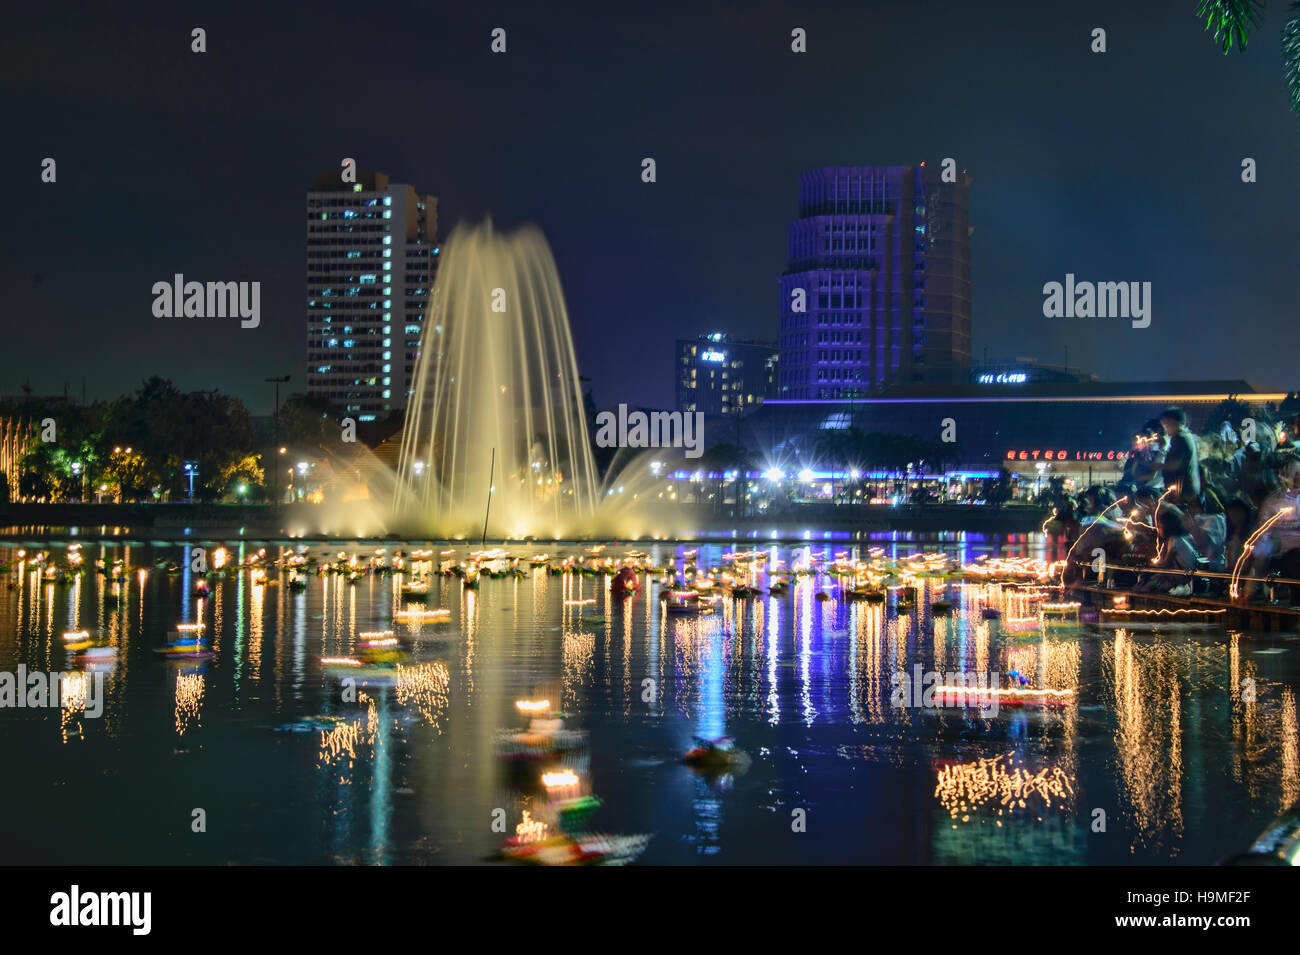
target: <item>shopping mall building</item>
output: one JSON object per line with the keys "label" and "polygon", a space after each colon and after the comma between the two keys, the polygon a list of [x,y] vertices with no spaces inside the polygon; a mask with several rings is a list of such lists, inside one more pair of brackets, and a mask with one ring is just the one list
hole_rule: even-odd
{"label": "shopping mall building", "polygon": [[953,454],[944,475],[926,475],[932,480],[995,478],[1002,468],[1036,483],[1060,474],[1078,487],[1118,479],[1139,427],[1172,405],[1185,410],[1191,430],[1200,432],[1212,410],[1230,396],[1253,408],[1276,407],[1287,395],[1242,380],[1139,383],[1022,380],[1024,375],[981,375],[964,385],[898,385],[870,398],[822,400],[771,399],[746,419],[735,437],[762,457],[766,466],[792,474],[810,470],[820,480],[825,465],[817,460],[818,435],[829,429],[856,428],[865,433],[912,435],[928,440],[953,439]]}

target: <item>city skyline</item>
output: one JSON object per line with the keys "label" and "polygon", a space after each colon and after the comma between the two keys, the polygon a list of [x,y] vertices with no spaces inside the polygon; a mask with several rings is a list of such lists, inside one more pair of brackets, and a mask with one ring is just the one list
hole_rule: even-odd
{"label": "city skyline", "polygon": [[[129,8],[22,9],[8,17],[0,95],[19,147],[3,151],[16,195],[0,270],[10,314],[0,369],[0,705],[12,779],[0,792],[7,865],[32,869],[13,905],[18,931],[75,928],[188,940],[202,919],[194,893],[250,870],[296,868],[268,898],[285,913],[327,898],[308,870],[386,867],[650,866],[722,871],[890,866],[892,879],[958,879],[974,902],[999,902],[1044,871],[1088,882],[1065,913],[1043,906],[1019,929],[1264,928],[1283,910],[1269,868],[1300,866],[1300,383],[1294,359],[1300,231],[1300,0],[1106,0],[1084,5],[876,0],[535,4],[141,3]],[[348,909],[269,928],[224,919],[241,938],[336,939],[355,922],[401,926],[421,883],[350,895]],[[934,893],[909,893],[920,925]],[[589,928],[591,904],[558,924]]]}
{"label": "city skyline", "polygon": [[[553,248],[572,318],[579,363],[599,404],[670,405],[675,340],[722,328],[738,338],[778,338],[777,277],[785,266],[786,227],[797,211],[790,189],[800,172],[836,163],[937,164],[950,156],[978,182],[972,194],[973,355],[1064,360],[1113,380],[1246,378],[1283,390],[1291,386],[1286,350],[1258,346],[1283,335],[1295,317],[1290,266],[1299,200],[1283,171],[1300,143],[1268,41],[1224,58],[1190,9],[1133,10],[1107,3],[1083,13],[1010,7],[998,17],[956,7],[938,18],[918,10],[833,5],[809,14],[764,4],[740,23],[719,7],[644,17],[635,50],[617,51],[627,28],[599,15],[552,24],[540,10],[424,14],[371,72],[385,80],[385,97],[375,101],[362,68],[319,101],[271,76],[310,74],[313,52],[356,25],[344,7],[259,13],[263,32],[241,36],[238,5],[204,16],[209,52],[190,53],[189,23],[145,8],[131,34],[92,11],[75,31],[19,16],[4,95],[38,149],[9,155],[11,180],[23,182],[4,274],[16,315],[14,345],[0,366],[7,394],[29,379],[36,394],[80,393],[83,376],[91,400],[131,391],[147,375],[162,374],[187,391],[216,387],[238,394],[256,415],[271,412],[270,376],[291,372],[290,392],[306,391],[302,310],[302,184],[346,157],[441,197],[441,231],[491,215],[501,228],[535,221]],[[261,281],[263,320],[256,330],[152,316],[150,287],[180,272],[201,281]],[[1153,325],[1044,317],[1042,287],[1071,273],[1090,280],[1152,282]],[[54,330],[77,344],[56,362],[32,362]],[[1259,33],[1276,33],[1285,8],[1268,8]],[[39,182],[43,157],[59,160],[57,183]],[[807,29],[808,53],[790,52],[790,29]],[[1108,29],[1108,52],[1088,50],[1093,27]],[[507,53],[490,53],[490,31],[508,29]],[[1000,90],[996,123],[984,120],[987,90]],[[1246,309],[1258,331],[1248,338],[1231,332]],[[67,254],[67,229],[77,229],[86,254]],[[1243,158],[1258,162],[1258,182],[1241,182]],[[232,98],[244,106],[232,116],[205,107]],[[640,181],[644,157],[656,159],[657,182]],[[878,40],[925,34],[923,47]],[[893,84],[907,95],[860,96]],[[59,66],[53,78],[33,68],[37,60]]]}

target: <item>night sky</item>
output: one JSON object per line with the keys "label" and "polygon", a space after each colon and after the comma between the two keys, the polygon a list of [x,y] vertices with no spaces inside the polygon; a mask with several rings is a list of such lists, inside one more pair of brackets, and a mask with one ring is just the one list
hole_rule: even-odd
{"label": "night sky", "polygon": [[[305,389],[305,193],[317,170],[336,170],[345,155],[439,197],[441,237],[457,222],[491,215],[499,227],[536,222],[552,244],[570,309],[580,365],[600,403],[672,404],[673,339],[713,330],[776,340],[788,221],[797,214],[797,173],[821,165],[937,163],[948,155],[972,176],[974,356],[1062,359],[1112,380],[1243,378],[1281,389],[1300,387],[1295,333],[1300,252],[1300,119],[1288,111],[1279,42],[1288,4],[1271,0],[1246,52],[1224,56],[1195,14],[1197,2],[942,3],[534,3],[173,3],[29,5],[7,13],[0,58],[10,206],[0,267],[6,292],[0,395],[17,394],[26,379],[37,394],[79,393],[84,375],[90,399],[112,397],[159,373],[186,389],[222,388],[269,414],[273,375],[293,373],[292,392]],[[155,319],[151,286],[179,271],[189,279],[262,282],[262,327],[243,331],[236,320]],[[1141,331],[1120,320],[1043,318],[1042,286],[1070,272],[1080,280],[1153,282],[1152,326]],[[790,30],[808,30],[808,54],[790,52]],[[1090,53],[1090,31],[1107,28],[1108,53]],[[190,53],[190,30],[207,29],[208,53]],[[507,29],[508,53],[489,52],[491,29]],[[58,160],[58,183],[39,181],[44,156]],[[1241,183],[1241,160],[1257,159],[1259,182]],[[657,160],[658,183],[641,183],[641,159]]]}

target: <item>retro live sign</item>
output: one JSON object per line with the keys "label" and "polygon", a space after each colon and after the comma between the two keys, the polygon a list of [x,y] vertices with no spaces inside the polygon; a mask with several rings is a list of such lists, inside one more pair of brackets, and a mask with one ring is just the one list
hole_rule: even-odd
{"label": "retro live sign", "polygon": [[1043,449],[1027,450],[1013,449],[1006,452],[1006,460],[1031,461],[1123,461],[1128,457],[1128,451],[1116,451],[1044,450]]}

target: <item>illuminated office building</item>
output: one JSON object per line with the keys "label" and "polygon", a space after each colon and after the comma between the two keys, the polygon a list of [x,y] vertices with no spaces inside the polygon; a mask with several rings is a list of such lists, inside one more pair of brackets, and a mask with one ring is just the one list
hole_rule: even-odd
{"label": "illuminated office building", "polygon": [[940,166],[829,167],[800,175],[800,217],[789,225],[788,266],[780,281],[780,397],[788,399],[836,399],[870,395],[890,385],[965,381],[971,358],[971,288],[969,207],[970,177],[954,170],[955,182],[944,182]]}
{"label": "illuminated office building", "polygon": [[713,333],[694,340],[676,340],[676,410],[684,412],[701,412],[709,416],[728,416],[743,415],[758,408],[764,400],[775,395],[778,361],[776,348],[770,343],[734,340],[721,333]]}

